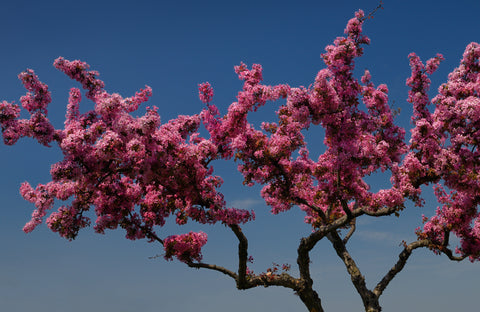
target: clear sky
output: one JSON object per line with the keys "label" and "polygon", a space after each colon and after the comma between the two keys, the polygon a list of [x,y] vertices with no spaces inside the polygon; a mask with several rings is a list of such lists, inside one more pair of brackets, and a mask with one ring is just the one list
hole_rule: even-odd
{"label": "clear sky", "polygon": [[[49,108],[51,120],[58,128],[63,124],[69,88],[80,86],[51,65],[58,56],[85,61],[99,71],[108,91],[130,96],[146,84],[153,88],[153,96],[148,105],[157,105],[164,122],[180,114],[194,114],[203,109],[196,90],[199,83],[209,81],[215,89],[214,101],[223,113],[242,87],[232,68],[242,62],[263,64],[265,84],[287,83],[292,86],[311,85],[318,70],[324,67],[320,55],[335,37],[342,35],[347,22],[359,7],[368,12],[377,7],[378,1],[302,1],[226,1],[154,1],[134,0],[34,1],[0,1],[0,100],[17,101],[25,92],[16,75],[27,68],[33,69],[52,91],[53,101]],[[12,148],[0,144],[0,310],[12,312],[100,311],[104,312],[203,311],[268,311],[285,312],[306,310],[300,300],[288,289],[273,287],[239,291],[232,280],[216,272],[189,269],[181,263],[148,258],[162,253],[161,246],[143,241],[127,241],[121,229],[99,236],[90,228],[82,231],[76,241],[68,242],[42,225],[28,235],[20,230],[30,217],[33,206],[19,197],[18,188],[25,179],[34,184],[48,182],[50,165],[62,159],[58,148],[46,148],[26,138]],[[357,64],[359,72],[369,68],[374,84],[387,83],[391,102],[402,109],[397,121],[408,130],[411,111],[404,82],[409,74],[407,55],[414,50],[424,60],[442,52],[446,59],[433,77],[433,93],[451,70],[457,66],[466,45],[473,41],[480,41],[479,20],[480,2],[475,0],[437,1],[385,0],[384,8],[363,26],[372,43]],[[427,250],[417,250],[380,299],[385,311],[473,311],[478,305],[480,265],[468,262],[454,263]],[[255,262],[252,268],[258,274],[275,262],[295,265],[296,249],[300,238],[310,233],[310,228],[302,223],[303,215],[296,209],[278,216],[272,216],[258,194],[258,188],[247,189],[241,185],[241,178],[231,163],[219,163],[216,168],[225,180],[224,192],[229,205],[256,210],[257,220],[244,228]],[[375,285],[394,263],[401,249],[399,242],[415,240],[414,229],[421,224],[420,214],[432,215],[436,205],[428,194],[425,208],[410,207],[400,218],[362,219],[350,244],[351,252],[370,286]],[[361,311],[363,306],[342,264],[329,244],[322,241],[312,254],[312,272],[315,284],[326,311]],[[233,269],[236,264],[236,240],[232,233],[220,225],[203,227],[191,225],[181,229],[170,223],[160,236],[201,229],[209,234],[209,242],[204,250],[204,260]],[[373,188],[381,186],[383,176],[375,176],[370,180]],[[321,145],[322,137],[309,136],[311,146]],[[273,118],[266,109],[258,113],[258,120]],[[85,111],[91,103],[83,101]]]}

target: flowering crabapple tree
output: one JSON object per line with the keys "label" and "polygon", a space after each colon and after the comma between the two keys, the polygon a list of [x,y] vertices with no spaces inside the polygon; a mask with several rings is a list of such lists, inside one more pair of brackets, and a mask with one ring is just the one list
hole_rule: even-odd
{"label": "flowering crabapple tree", "polygon": [[[47,105],[52,101],[47,86],[29,69],[18,76],[28,91],[20,100],[21,105],[30,115],[29,119],[20,118],[21,106],[4,101],[0,105],[0,121],[5,144],[12,145],[21,137],[32,137],[43,145],[58,144],[65,158],[51,167],[51,182],[33,187],[25,181],[20,188],[20,194],[36,208],[23,230],[28,233],[43,221],[56,199],[66,203],[46,217],[47,227],[72,241],[81,229],[93,223],[86,212],[95,210],[94,230],[98,233],[123,227],[129,240],[144,239],[162,244],[165,259],[177,259],[190,267],[217,271],[232,278],[239,290],[261,286],[280,286],[292,289],[310,311],[323,311],[320,295],[314,290],[310,270],[310,253],[321,239],[327,239],[343,262],[367,312],[381,311],[379,298],[396,275],[402,270],[413,251],[419,248],[427,248],[452,260],[480,261],[480,219],[477,207],[480,201],[480,44],[472,43],[467,46],[459,66],[450,74],[433,99],[429,99],[430,75],[437,69],[443,57],[438,55],[424,63],[413,53],[409,55],[411,75],[406,81],[409,88],[408,100],[413,106],[411,140],[405,143],[405,130],[394,123],[393,113],[388,104],[388,87],[384,84],[375,86],[367,70],[359,81],[353,75],[355,60],[363,54],[363,46],[370,42],[362,32],[362,26],[367,17],[360,9],[347,24],[344,37],[338,37],[322,56],[327,68],[321,69],[310,87],[291,87],[286,84],[271,86],[262,84],[262,66],[255,64],[250,68],[245,63],[235,67],[235,72],[243,82],[243,88],[224,116],[212,102],[213,90],[209,83],[199,84],[199,96],[205,107],[198,115],[182,116],[162,124],[156,107],[149,107],[143,116],[133,118],[132,113],[152,95],[150,86],[127,98],[104,91],[104,84],[85,62],[57,58],[53,66],[81,84],[87,98],[95,103],[94,109],[81,114],[79,108],[82,96],[79,88],[70,89],[64,129],[56,129],[47,118]],[[300,240],[297,252],[298,277],[278,265],[264,273],[255,274],[246,266],[250,260],[247,237],[241,226],[254,219],[255,212],[229,207],[219,189],[223,180],[214,174],[213,163],[219,159],[236,161],[247,185],[262,184],[261,195],[275,215],[298,206],[305,214],[305,222],[311,225],[312,233]],[[397,261],[373,289],[369,289],[359,268],[347,249],[350,238],[354,235],[357,219],[401,214],[408,199],[420,207],[424,204],[421,187],[432,183],[440,205],[433,216],[423,216],[423,226],[416,229],[417,240],[404,244]],[[238,240],[238,262],[234,269],[203,262],[201,249],[207,242],[207,234],[192,232],[169,236],[161,230],[168,217],[173,217],[180,226],[191,220],[203,224],[222,223],[233,232]],[[323,126],[326,151],[316,159],[310,158],[303,133],[312,126]],[[246,121],[259,107],[280,102],[277,112],[278,122],[264,123],[258,128]],[[391,187],[373,193],[364,178],[379,171],[390,174]],[[450,237],[457,236],[458,246],[451,246]],[[198,132],[202,124],[207,130],[204,137]],[[427,107],[430,103],[434,106],[431,113]]]}

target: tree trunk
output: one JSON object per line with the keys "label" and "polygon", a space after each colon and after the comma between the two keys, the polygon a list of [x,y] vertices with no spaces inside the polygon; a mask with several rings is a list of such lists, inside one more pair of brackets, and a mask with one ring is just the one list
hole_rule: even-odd
{"label": "tree trunk", "polygon": [[382,310],[379,304],[378,299],[371,299],[369,303],[368,301],[368,305],[365,305],[365,311],[368,312],[381,312]]}
{"label": "tree trunk", "polygon": [[298,292],[298,294],[300,298],[307,308],[309,312],[324,312],[324,311],[321,305],[321,301],[318,295],[313,289],[309,288],[303,290]]}

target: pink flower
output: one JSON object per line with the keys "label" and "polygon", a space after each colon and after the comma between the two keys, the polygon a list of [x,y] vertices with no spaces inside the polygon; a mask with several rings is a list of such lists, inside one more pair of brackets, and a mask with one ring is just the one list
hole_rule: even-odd
{"label": "pink flower", "polygon": [[[418,207],[423,205],[422,186],[431,183],[442,183],[449,192],[437,187],[435,192],[440,206],[432,217],[424,217],[424,227],[417,230],[417,236],[431,240],[434,251],[441,252],[447,230],[459,238],[458,252],[475,260],[480,259],[480,217],[477,210],[480,187],[479,163],[480,83],[479,63],[480,45],[473,42],[466,47],[460,66],[451,73],[432,101],[429,96],[430,76],[437,68],[443,58],[440,54],[424,63],[413,53],[409,55],[411,75],[406,82],[409,89],[408,100],[413,106],[411,141],[406,143],[404,129],[394,124],[394,114],[389,105],[388,87],[384,84],[374,85],[370,72],[366,71],[358,82],[355,69],[356,59],[363,54],[363,45],[370,42],[361,29],[366,18],[359,10],[346,26],[345,36],[336,38],[321,55],[326,67],[318,72],[310,87],[291,87],[286,84],[271,86],[263,84],[263,69],[259,64],[235,66],[235,71],[243,85],[224,117],[212,103],[213,89],[208,82],[199,85],[199,99],[207,105],[198,115],[178,117],[162,124],[156,107],[148,108],[142,116],[136,117],[132,113],[151,97],[153,91],[147,86],[128,98],[106,92],[97,72],[89,70],[89,65],[78,60],[55,59],[54,66],[79,83],[86,92],[86,98],[94,102],[95,109],[80,114],[81,92],[76,87],[70,90],[64,129],[55,129],[47,116],[47,106],[51,100],[47,85],[41,82],[31,69],[19,75],[28,93],[19,100],[31,118],[20,120],[20,106],[3,101],[0,105],[0,123],[5,143],[14,144],[20,137],[32,137],[43,145],[57,142],[65,158],[51,167],[52,182],[32,187],[26,182],[20,188],[21,195],[36,207],[23,231],[30,232],[41,222],[56,200],[71,200],[70,206],[61,206],[47,218],[48,227],[68,239],[73,239],[90,221],[82,215],[91,208],[96,216],[95,231],[102,234],[107,229],[124,228],[128,239],[147,238],[151,241],[163,241],[155,233],[155,228],[164,225],[166,217],[173,216],[179,226],[193,221],[203,224],[239,225],[255,219],[255,212],[228,207],[220,190],[223,180],[213,174],[215,161],[234,158],[247,186],[262,184],[261,194],[274,215],[297,206],[305,213],[305,221],[317,229],[343,218],[357,206],[368,214],[380,211],[396,214],[403,209],[406,199],[412,199]],[[201,249],[207,241],[206,233],[192,233],[170,236],[163,240],[166,260],[175,258],[187,263],[202,260]],[[251,123],[251,114],[267,104],[277,105],[276,120],[262,123],[260,128]],[[391,185],[374,192],[367,182],[368,176],[380,171],[391,175]],[[305,134],[313,126],[322,126],[322,138],[307,141]],[[324,147],[314,159],[307,149],[323,143]],[[429,109],[430,103],[435,105],[435,111]],[[208,133],[200,129],[203,122]]]}
{"label": "pink flower", "polygon": [[199,95],[200,99],[203,103],[208,104],[210,103],[213,96],[213,90],[210,84],[211,83],[206,82],[206,83],[199,84]]}
{"label": "pink flower", "polygon": [[201,252],[201,248],[206,244],[207,240],[207,235],[203,232],[188,232],[190,233],[179,235],[174,235],[167,237],[164,241],[165,255],[165,259],[170,260],[175,256],[179,260],[186,263],[194,261],[200,262],[202,258]]}

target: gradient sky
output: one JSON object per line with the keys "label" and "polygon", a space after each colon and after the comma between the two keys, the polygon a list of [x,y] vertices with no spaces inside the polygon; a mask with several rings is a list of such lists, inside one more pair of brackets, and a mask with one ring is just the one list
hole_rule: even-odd
{"label": "gradient sky", "polygon": [[[310,85],[319,69],[324,67],[320,55],[335,37],[342,35],[347,22],[359,7],[368,12],[377,7],[378,1],[301,1],[206,1],[122,1],[69,1],[0,1],[0,100],[17,101],[25,91],[16,76],[26,68],[34,69],[41,80],[49,85],[53,100],[49,107],[50,118],[58,128],[63,124],[69,88],[80,86],[51,65],[58,56],[85,61],[98,71],[108,91],[130,96],[146,84],[153,88],[153,96],[148,104],[157,106],[164,122],[180,114],[194,114],[202,109],[197,90],[197,84],[208,80],[215,89],[214,102],[224,113],[242,86],[232,69],[241,62],[263,64],[265,84],[287,83],[293,86]],[[69,243],[42,225],[28,235],[20,230],[29,219],[33,206],[19,197],[18,188],[25,179],[32,184],[49,182],[49,165],[62,159],[58,147],[46,148],[29,139],[24,139],[12,148],[0,144],[0,210],[0,310],[12,312],[100,311],[105,312],[216,311],[305,311],[303,304],[289,289],[274,287],[239,291],[232,280],[216,272],[190,269],[181,263],[148,258],[162,253],[161,246],[143,241],[127,241],[121,229],[99,236],[90,228],[83,230],[75,241]],[[480,40],[479,22],[480,2],[475,0],[437,1],[385,0],[384,8],[363,26],[372,42],[356,65],[359,72],[369,68],[374,84],[386,83],[389,87],[391,104],[402,109],[397,122],[409,130],[411,107],[406,101],[407,91],[405,80],[409,74],[407,54],[414,51],[424,60],[442,52],[446,59],[432,78],[434,90],[458,64],[466,44]],[[453,263],[443,256],[436,256],[428,250],[416,250],[404,269],[388,287],[380,300],[385,311],[472,311],[478,307],[480,266],[469,262]],[[311,233],[298,209],[273,217],[258,194],[259,188],[245,188],[231,163],[219,163],[216,170],[226,180],[223,189],[228,205],[256,210],[257,220],[244,227],[250,246],[249,252],[255,259],[252,269],[259,274],[274,262],[295,264],[299,239]],[[412,241],[422,213],[431,216],[436,206],[427,191],[425,208],[409,207],[401,217],[369,218],[358,220],[358,231],[348,245],[370,287],[376,284],[398,258],[401,240]],[[311,256],[314,286],[322,299],[326,311],[361,311],[362,304],[350,281],[345,269],[329,244],[321,241]],[[160,236],[200,229],[209,234],[209,241],[204,250],[204,260],[233,269],[236,264],[236,241],[234,235],[221,225],[201,227],[192,224],[180,229],[170,222]],[[323,139],[318,134],[308,136],[310,146],[319,153]],[[260,111],[252,122],[273,119],[273,108]],[[379,188],[388,178],[377,175],[370,179],[373,189]],[[92,104],[82,101],[84,111]]]}

